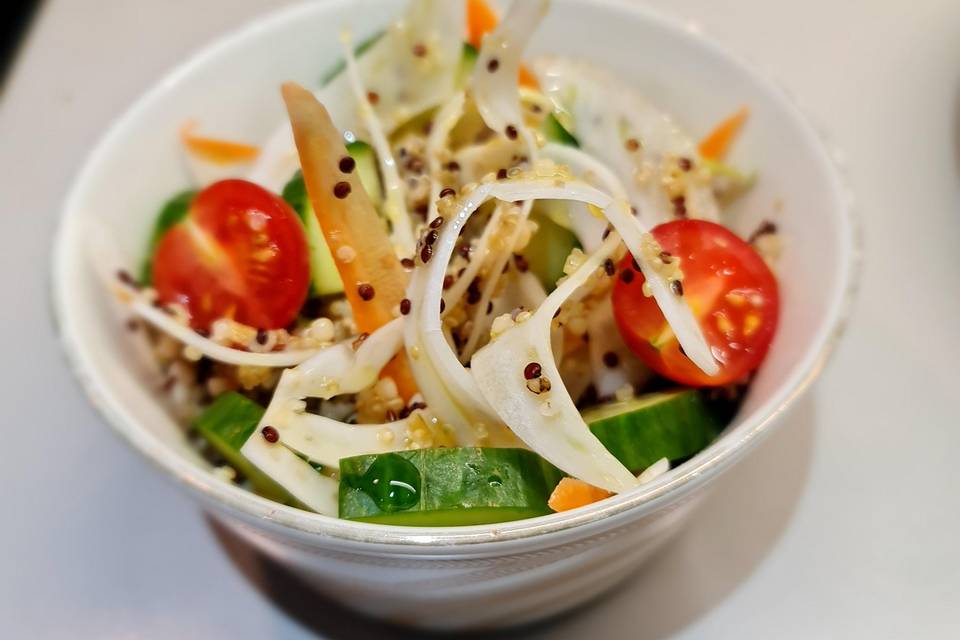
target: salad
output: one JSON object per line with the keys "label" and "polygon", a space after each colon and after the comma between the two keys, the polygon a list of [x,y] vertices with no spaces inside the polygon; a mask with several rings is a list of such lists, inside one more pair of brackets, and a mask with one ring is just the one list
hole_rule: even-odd
{"label": "salad", "polygon": [[287,82],[280,91],[289,117],[262,145],[204,135],[196,123],[186,123],[179,134],[194,182],[160,207],[139,271],[110,273],[129,326],[160,374],[160,390],[191,442],[221,477],[277,502],[335,517],[375,523],[428,526],[494,523],[574,509],[646,483],[706,448],[728,423],[775,335],[779,310],[777,281],[771,269],[780,245],[775,226],[768,221],[746,240],[724,226],[725,210],[755,179],[723,161],[748,116],[743,107],[698,141],[636,89],[595,64],[558,56],[524,57],[525,46],[548,10],[548,0],[514,2],[501,20],[484,1],[411,0],[406,12],[382,31],[355,44],[347,31],[342,34],[343,59],[327,71],[312,90]]}

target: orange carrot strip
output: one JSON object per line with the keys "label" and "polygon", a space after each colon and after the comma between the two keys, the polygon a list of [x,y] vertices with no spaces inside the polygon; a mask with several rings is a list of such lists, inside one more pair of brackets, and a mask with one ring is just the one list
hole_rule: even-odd
{"label": "orange carrot strip", "polygon": [[[495,29],[499,21],[497,14],[485,0],[467,0],[467,22],[468,42],[477,49],[481,48],[483,36]],[[532,89],[539,90],[540,86],[536,77],[526,66],[522,65],[518,75],[518,84]]]}
{"label": "orange carrot strip", "polygon": [[587,505],[613,495],[612,493],[571,477],[564,477],[558,484],[552,493],[548,501],[548,507],[557,512],[564,511]]}
{"label": "orange carrot strip", "polygon": [[189,122],[181,127],[180,135],[182,143],[191,153],[211,163],[223,165],[253,161],[259,153],[259,148],[255,146],[237,142],[200,136],[192,134],[196,124]]}
{"label": "orange carrot strip", "polygon": [[749,114],[749,109],[744,105],[736,112],[718,124],[700,143],[698,149],[701,156],[709,160],[721,160],[729,150],[737,134],[745,122]]}
{"label": "orange carrot strip", "polygon": [[[354,319],[360,332],[372,332],[393,319],[395,310],[404,296],[408,278],[395,253],[383,219],[379,216],[362,186],[356,170],[342,171],[340,161],[349,157],[340,134],[326,110],[309,91],[294,83],[284,83],[282,90],[294,134],[308,195],[344,285],[346,297],[352,307]],[[416,391],[416,386],[408,366],[405,355],[401,353],[384,369],[383,376],[392,376],[402,397],[408,400]]]}
{"label": "orange carrot strip", "polygon": [[521,65],[518,76],[518,84],[525,87],[536,90],[540,90],[540,86],[536,77],[525,65]]}
{"label": "orange carrot strip", "polygon": [[467,24],[468,42],[477,49],[481,47],[483,36],[490,32],[497,26],[499,19],[496,13],[485,0],[467,0]]}

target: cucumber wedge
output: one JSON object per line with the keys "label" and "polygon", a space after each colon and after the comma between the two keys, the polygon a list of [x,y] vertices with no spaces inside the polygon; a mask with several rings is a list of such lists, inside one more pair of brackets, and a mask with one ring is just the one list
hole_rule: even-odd
{"label": "cucumber wedge", "polygon": [[266,409],[237,392],[228,392],[218,396],[215,400],[194,422],[194,428],[215,449],[223,456],[227,463],[249,480],[255,492],[269,499],[286,504],[295,504],[291,495],[240,454],[240,449],[256,428]]}
{"label": "cucumber wedge", "polygon": [[546,117],[541,125],[540,129],[547,140],[568,146],[579,148],[580,144],[578,140],[560,121],[554,113],[549,113]]}
{"label": "cucumber wedge", "polygon": [[721,431],[722,425],[698,391],[690,389],[647,394],[632,400],[603,405],[586,410],[582,415],[593,433],[615,457],[634,473],[639,473],[661,458],[677,461],[691,457],[709,445]]}
{"label": "cucumber wedge", "polygon": [[187,190],[176,195],[165,203],[157,217],[151,234],[145,259],[141,268],[140,280],[143,285],[150,285],[152,281],[152,258],[162,237],[168,230],[186,217],[190,205],[197,193],[195,190]]}
{"label": "cucumber wedge", "polygon": [[340,485],[339,506],[340,518],[385,524],[415,526],[456,526],[502,522],[552,513],[547,504],[550,494],[564,474],[531,451],[511,448],[435,448],[346,458],[340,461]]}
{"label": "cucumber wedge", "polygon": [[547,208],[553,202],[562,207],[566,203],[556,203],[556,201],[538,201],[531,218],[539,226],[523,252],[531,271],[540,281],[548,293],[556,288],[557,281],[564,275],[563,270],[566,259],[572,250],[582,247],[575,234],[569,229],[557,223]]}

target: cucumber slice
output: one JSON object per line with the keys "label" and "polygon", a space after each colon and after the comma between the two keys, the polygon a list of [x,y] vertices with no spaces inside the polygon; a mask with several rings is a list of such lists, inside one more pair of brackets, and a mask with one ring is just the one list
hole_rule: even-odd
{"label": "cucumber slice", "polygon": [[615,457],[634,473],[640,472],[661,458],[677,461],[691,457],[709,445],[721,431],[722,425],[698,391],[688,389],[647,394],[632,400],[597,406],[581,413],[593,433]]}
{"label": "cucumber slice", "polygon": [[346,458],[340,461],[340,483],[339,506],[341,518],[376,523],[413,526],[456,526],[502,522],[552,513],[547,504],[550,494],[564,474],[530,450],[510,448],[435,448]]}
{"label": "cucumber slice", "polygon": [[181,221],[187,215],[190,205],[198,191],[193,190],[187,190],[176,195],[165,203],[157,217],[151,234],[145,259],[141,268],[140,281],[145,286],[150,285],[152,281],[152,258],[163,235],[172,227]]}
{"label": "cucumber slice", "polygon": [[547,140],[568,146],[579,148],[580,144],[578,140],[560,121],[554,113],[549,113],[546,117],[541,125],[541,131]]}
{"label": "cucumber slice", "polygon": [[343,285],[333,257],[328,247],[310,201],[307,195],[302,173],[298,171],[282,190],[282,196],[295,210],[303,223],[310,252],[310,267],[311,277],[310,294],[315,297],[343,292]]}
{"label": "cucumber slice", "polygon": [[228,392],[218,396],[215,400],[195,421],[194,428],[235,469],[249,480],[255,492],[269,499],[286,504],[292,504],[296,502],[290,494],[240,454],[240,449],[256,428],[266,409],[237,392]]}
{"label": "cucumber slice", "polygon": [[[327,85],[345,70],[346,65],[345,60],[340,59],[329,68],[323,75],[321,79],[321,88]],[[357,44],[354,49],[354,56],[358,58],[369,49],[386,33],[382,30],[371,35]]]}
{"label": "cucumber slice", "polygon": [[550,214],[549,208],[551,201],[538,201],[531,217],[539,226],[523,252],[531,271],[540,281],[548,293],[556,288],[557,281],[564,275],[563,268],[567,257],[574,248],[580,248],[581,244],[572,231],[556,222],[556,216]]}
{"label": "cucumber slice", "polygon": [[359,179],[366,193],[378,210],[383,207],[384,195],[376,153],[370,145],[362,141],[356,141],[346,145],[347,151],[355,161]]}
{"label": "cucumber slice", "polygon": [[477,49],[472,45],[468,43],[464,43],[455,82],[457,87],[462,88],[466,86],[475,66],[479,53]]}

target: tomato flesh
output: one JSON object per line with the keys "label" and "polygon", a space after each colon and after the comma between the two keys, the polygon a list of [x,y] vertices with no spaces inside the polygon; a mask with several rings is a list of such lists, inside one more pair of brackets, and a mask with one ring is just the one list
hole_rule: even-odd
{"label": "tomato flesh", "polygon": [[152,277],[160,303],[180,303],[191,315],[191,327],[207,330],[213,321],[225,317],[262,329],[284,328],[295,319],[306,298],[309,284],[309,253],[303,227],[295,212],[284,200],[255,184],[242,180],[224,180],[211,185],[199,193],[191,204],[187,216],[163,236],[154,255]]}
{"label": "tomato flesh", "polygon": [[[776,330],[779,312],[779,296],[776,278],[763,260],[750,245],[721,225],[701,220],[680,220],[661,224],[651,232],[671,260],[679,256],[682,273],[682,294],[689,304],[720,367],[718,374],[707,375],[685,356],[654,299],[643,295],[644,276],[637,272],[632,279],[617,278],[612,294],[614,313],[620,333],[631,350],[658,374],[680,383],[695,386],[717,386],[739,381],[759,366],[765,356]],[[632,259],[628,254],[620,266],[620,270],[631,269]]]}

